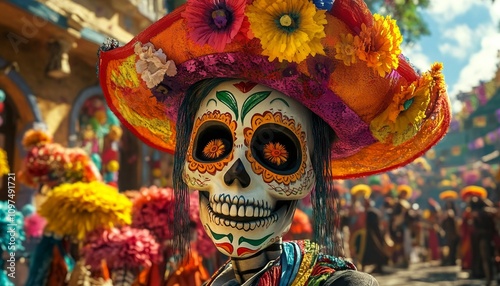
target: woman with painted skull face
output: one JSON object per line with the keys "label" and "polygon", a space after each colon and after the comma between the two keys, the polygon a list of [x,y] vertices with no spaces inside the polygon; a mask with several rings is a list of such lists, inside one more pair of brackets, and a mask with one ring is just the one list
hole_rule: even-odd
{"label": "woman with painted skull face", "polygon": [[[188,0],[186,4],[158,21],[123,47],[118,48],[115,41],[110,41],[100,48],[99,74],[102,86],[110,107],[127,127],[147,143],[161,150],[175,153],[174,186],[178,203],[175,211],[176,245],[182,254],[189,239],[188,190],[200,190],[200,215],[204,228],[220,252],[231,258],[214,275],[207,285],[378,285],[371,276],[356,272],[352,264],[339,257],[341,244],[335,242],[337,209],[332,179],[346,179],[383,172],[409,163],[433,146],[445,133],[449,124],[450,111],[440,64],[434,64],[429,71],[418,75],[398,48],[403,40],[394,20],[370,13],[363,1],[355,0],[314,3],[307,0],[233,0]],[[313,205],[314,241],[283,242],[282,237],[289,229],[297,202],[311,192]]]}

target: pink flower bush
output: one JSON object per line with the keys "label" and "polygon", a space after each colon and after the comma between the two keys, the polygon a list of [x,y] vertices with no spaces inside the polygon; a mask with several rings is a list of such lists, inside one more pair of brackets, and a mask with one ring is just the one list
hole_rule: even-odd
{"label": "pink flower bush", "polygon": [[139,195],[134,198],[132,212],[132,226],[136,228],[142,228],[147,229],[152,232],[160,243],[173,238],[174,209],[175,205],[174,191],[170,188],[159,188],[155,186],[151,186],[150,188],[142,188],[139,193]]}
{"label": "pink flower bush", "polygon": [[140,269],[143,267],[149,267],[154,263],[160,262],[162,258],[160,254],[160,247],[158,243],[148,230],[144,229],[137,229],[127,226],[120,228],[114,228],[102,231],[95,231],[89,235],[81,251],[82,255],[86,262],[92,269],[96,270],[100,269],[102,260],[106,261],[108,267],[111,271],[119,269]]}

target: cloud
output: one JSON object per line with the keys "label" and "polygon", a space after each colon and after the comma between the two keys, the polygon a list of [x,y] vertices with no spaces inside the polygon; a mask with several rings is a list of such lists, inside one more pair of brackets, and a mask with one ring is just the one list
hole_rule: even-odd
{"label": "cloud", "polygon": [[450,97],[454,99],[459,92],[467,92],[472,90],[472,88],[478,85],[480,81],[489,81],[494,77],[499,61],[497,54],[500,49],[500,33],[496,27],[491,26],[489,27],[483,27],[483,35],[481,42],[480,49],[469,57],[469,61],[462,69],[459,75],[457,82],[448,90]]}
{"label": "cloud", "polygon": [[[439,49],[442,54],[448,54],[458,59],[464,59],[468,56],[469,51],[473,46],[475,36],[476,32],[472,30],[466,24],[462,24],[448,29],[443,32],[442,37],[445,39],[450,39],[453,43],[447,42],[439,45]],[[481,27],[481,34],[483,29],[485,27]]]}
{"label": "cloud", "polygon": [[442,21],[447,22],[451,21],[455,18],[467,12],[472,6],[477,5],[488,5],[484,2],[488,2],[491,0],[436,0],[434,1],[430,1],[428,12],[435,18],[438,23]]}
{"label": "cloud", "polygon": [[405,56],[409,58],[411,64],[421,71],[421,72],[426,71],[430,68],[431,64],[431,62],[427,56],[423,53],[422,46],[419,44],[414,44],[416,45],[402,47],[403,53]]}
{"label": "cloud", "polygon": [[499,23],[500,21],[500,1],[496,0],[493,4],[491,8],[489,9],[490,13],[490,14],[492,18],[495,23]]}

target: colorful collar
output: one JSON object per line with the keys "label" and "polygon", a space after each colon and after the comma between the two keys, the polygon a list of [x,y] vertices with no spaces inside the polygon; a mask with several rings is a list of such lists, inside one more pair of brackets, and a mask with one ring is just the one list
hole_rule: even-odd
{"label": "colorful collar", "polygon": [[[303,240],[299,241],[283,242],[283,252],[280,258],[268,264],[264,271],[258,272],[262,274],[255,285],[261,286],[270,285],[288,286],[289,285],[295,286],[302,285],[315,285],[328,279],[334,272],[342,270],[357,270],[352,263],[337,257],[320,253],[319,246],[315,243],[308,240]],[[232,267],[229,260],[224,266],[219,269],[212,277],[211,281],[206,284],[208,286],[213,285],[214,280],[222,275],[227,274],[227,271],[231,271]]]}

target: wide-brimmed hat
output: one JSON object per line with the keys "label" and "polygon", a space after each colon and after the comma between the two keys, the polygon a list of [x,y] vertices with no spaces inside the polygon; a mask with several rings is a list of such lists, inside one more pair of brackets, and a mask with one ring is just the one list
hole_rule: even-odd
{"label": "wide-brimmed hat", "polygon": [[351,195],[355,197],[360,197],[369,198],[372,192],[372,191],[371,187],[365,184],[360,184],[353,186],[350,191],[351,191]]}
{"label": "wide-brimmed hat", "polygon": [[411,198],[413,192],[413,188],[411,186],[402,184],[404,185],[399,185],[396,190],[399,196],[400,195],[403,193],[406,193],[406,197],[409,198]]}
{"label": "wide-brimmed hat", "polygon": [[458,198],[458,193],[456,191],[452,190],[446,190],[442,192],[441,192],[439,196],[440,199],[443,200],[454,200]]}
{"label": "wide-brimmed hat", "polygon": [[465,187],[460,191],[460,195],[463,200],[467,200],[468,198],[476,196],[477,197],[479,197],[483,199],[487,198],[488,194],[487,190],[480,186],[470,185]]}
{"label": "wide-brimmed hat", "polygon": [[336,0],[331,8],[319,7],[309,0],[233,0],[188,0],[186,4],[159,20],[122,47],[111,41],[101,47],[99,54],[99,77],[106,98],[111,109],[126,126],[146,143],[163,151],[172,152],[175,148],[175,134],[178,109],[189,86],[203,79],[221,77],[242,79],[242,90],[252,82],[262,84],[279,91],[298,101],[328,123],[337,134],[331,155],[334,178],[352,178],[386,171],[409,163],[437,143],[446,133],[450,119],[449,101],[446,93],[441,64],[437,63],[420,75],[401,53],[402,36],[394,20],[378,15],[372,15],[362,0]]}

